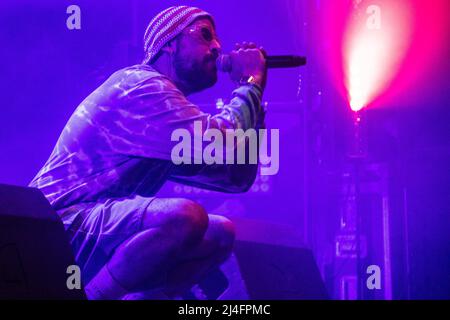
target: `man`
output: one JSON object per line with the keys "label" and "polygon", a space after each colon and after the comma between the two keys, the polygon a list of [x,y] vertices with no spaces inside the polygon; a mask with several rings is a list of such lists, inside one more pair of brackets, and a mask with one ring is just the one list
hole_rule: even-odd
{"label": "man", "polygon": [[256,128],[262,125],[265,117],[260,104],[266,73],[264,52],[251,43],[240,44],[230,55],[232,64],[231,78],[238,83],[231,102],[217,115],[206,114],[185,98],[189,95],[213,86],[217,80],[216,60],[222,48],[215,32],[214,20],[210,14],[198,8],[179,6],[169,8],[158,14],[150,23],[145,33],[144,42],[145,58],[142,64],[119,70],[80,104],[66,125],[48,161],[29,185],[41,189],[60,216],[71,238],[71,242],[90,299],[120,299],[132,292],[162,292],[170,297],[175,297],[188,289],[208,271],[224,262],[232,250],[234,235],[233,224],[226,218],[207,214],[199,204],[187,199],[162,199],[154,196],[167,179],[213,190],[227,192],[246,192],[253,182],[257,171],[256,165],[175,165],[171,160],[171,132],[182,127],[193,133],[195,121],[200,121],[204,130],[214,128],[219,130]]}

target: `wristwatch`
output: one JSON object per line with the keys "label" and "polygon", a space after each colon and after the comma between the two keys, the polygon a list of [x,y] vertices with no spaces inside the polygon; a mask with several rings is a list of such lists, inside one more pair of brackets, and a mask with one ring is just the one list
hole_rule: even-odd
{"label": "wristwatch", "polygon": [[257,81],[256,80],[253,76],[244,76],[240,79],[239,84],[239,85],[243,86],[244,85],[258,85]]}

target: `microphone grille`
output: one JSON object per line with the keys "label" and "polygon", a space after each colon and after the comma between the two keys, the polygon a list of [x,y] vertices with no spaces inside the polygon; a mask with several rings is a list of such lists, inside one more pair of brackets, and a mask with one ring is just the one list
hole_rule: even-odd
{"label": "microphone grille", "polygon": [[221,55],[217,58],[216,63],[218,70],[222,71],[223,72],[229,72],[232,70],[232,66],[230,56],[225,54],[223,55]]}

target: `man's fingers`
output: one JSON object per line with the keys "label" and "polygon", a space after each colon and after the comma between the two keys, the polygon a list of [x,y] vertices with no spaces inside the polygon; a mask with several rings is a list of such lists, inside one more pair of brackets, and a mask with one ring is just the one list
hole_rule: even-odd
{"label": "man's fingers", "polygon": [[[256,44],[253,42],[245,42],[245,41],[241,43],[236,43],[235,46],[235,50],[244,49],[254,49],[258,48]],[[263,51],[264,55],[265,53],[264,48],[260,47],[259,50]]]}
{"label": "man's fingers", "polygon": [[252,42],[243,42],[242,45],[243,48],[246,49],[253,49],[257,48],[256,44]]}
{"label": "man's fingers", "polygon": [[264,58],[267,58],[267,54],[265,50],[262,46],[260,47],[259,47],[253,42],[244,42],[240,43],[236,43],[235,46],[235,51],[238,52],[242,52],[248,50],[252,50],[256,49],[260,51]]}
{"label": "man's fingers", "polygon": [[267,57],[267,53],[263,47],[260,47],[259,49],[262,53],[265,58]]}

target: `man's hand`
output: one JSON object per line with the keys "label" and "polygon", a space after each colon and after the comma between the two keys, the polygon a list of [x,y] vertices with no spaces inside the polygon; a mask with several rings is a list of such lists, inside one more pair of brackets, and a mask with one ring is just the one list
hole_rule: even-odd
{"label": "man's hand", "polygon": [[267,71],[265,58],[266,54],[263,48],[259,48],[253,43],[248,43],[244,42],[241,44],[237,43],[234,51],[230,52],[230,56],[232,65],[232,70],[230,74],[232,81],[239,82],[244,77],[252,76],[257,84],[261,86],[263,90],[266,83]]}

